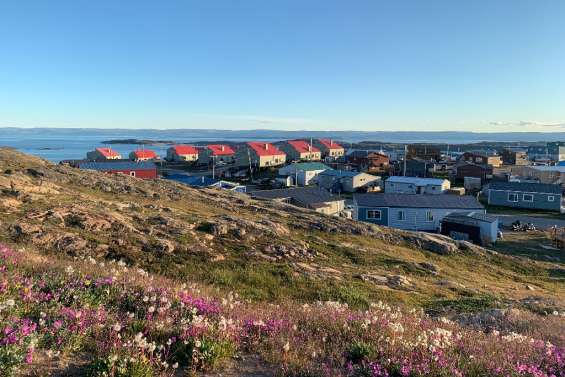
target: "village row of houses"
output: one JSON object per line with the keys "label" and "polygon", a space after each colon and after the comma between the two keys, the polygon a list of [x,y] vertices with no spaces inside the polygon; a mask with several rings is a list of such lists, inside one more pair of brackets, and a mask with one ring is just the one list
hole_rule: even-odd
{"label": "village row of houses", "polygon": [[320,187],[294,187],[290,188],[254,191],[248,194],[257,200],[267,200],[290,204],[296,206],[310,209],[325,215],[341,215],[346,214],[356,220],[399,229],[417,231],[439,232],[460,240],[466,240],[479,244],[486,245],[496,242],[499,224],[497,218],[486,214],[485,208],[475,197],[469,196],[413,194],[383,193],[363,193],[354,195],[352,209],[347,209],[344,196],[333,194]]}
{"label": "village row of houses", "polygon": [[[190,162],[205,165],[216,163],[234,164],[238,166],[274,167],[283,165],[288,161],[309,161],[334,160],[344,156],[345,149],[333,140],[325,139],[308,141],[302,140],[290,140],[277,143],[259,142],[248,142],[236,147],[224,144],[214,144],[198,147],[187,145],[174,145],[167,149],[165,160],[173,162]],[[108,147],[103,147],[87,153],[87,159],[93,161],[99,161],[123,159],[119,153]],[[135,150],[128,155],[129,159],[136,162],[157,160],[161,158],[153,151],[145,148]]]}

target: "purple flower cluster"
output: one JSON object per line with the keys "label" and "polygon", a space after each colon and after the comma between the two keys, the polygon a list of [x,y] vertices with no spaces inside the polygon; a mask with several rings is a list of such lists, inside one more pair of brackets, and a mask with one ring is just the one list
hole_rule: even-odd
{"label": "purple flower cluster", "polygon": [[436,376],[565,377],[565,336],[562,322],[542,317],[545,334],[538,325],[536,333],[504,331],[485,332],[461,326],[446,319],[435,320],[418,311],[402,311],[381,303],[374,304],[368,311],[352,310],[336,301],[306,305],[268,305],[241,302],[231,294],[223,298],[204,297],[198,289],[189,289],[170,281],[159,283],[150,276],[119,264],[101,267],[91,261],[75,262],[65,267],[61,261],[33,264],[5,246],[0,245],[0,375],[10,376],[37,367],[34,353],[39,352],[47,356],[41,362],[55,362],[60,356],[71,357],[79,352],[90,352],[93,360],[89,370],[94,375],[126,375],[132,370],[146,370],[157,376],[171,376],[180,368],[192,371],[214,367],[220,361],[241,352],[258,354],[284,375],[307,375],[353,377],[368,376]]}

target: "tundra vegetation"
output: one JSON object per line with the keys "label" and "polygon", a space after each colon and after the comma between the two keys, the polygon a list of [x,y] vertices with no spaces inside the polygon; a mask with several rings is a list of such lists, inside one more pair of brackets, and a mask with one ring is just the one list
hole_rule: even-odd
{"label": "tundra vegetation", "polygon": [[0,375],[19,375],[164,376],[194,375],[320,376],[565,376],[565,348],[564,270],[561,262],[505,255],[438,236],[396,231],[342,219],[325,217],[286,205],[254,201],[243,195],[212,190],[194,190],[171,182],[138,180],[127,176],[110,176],[58,166],[5,149],[0,149],[0,334]]}

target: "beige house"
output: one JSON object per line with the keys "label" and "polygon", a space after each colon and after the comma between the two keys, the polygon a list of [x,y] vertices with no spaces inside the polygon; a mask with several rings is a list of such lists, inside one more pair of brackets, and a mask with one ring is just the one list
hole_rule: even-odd
{"label": "beige house", "polygon": [[187,145],[175,145],[167,149],[167,161],[184,162],[194,162],[198,160],[198,151],[195,147]]}
{"label": "beige house", "polygon": [[98,161],[111,160],[120,159],[123,157],[119,153],[108,147],[103,147],[105,148],[97,148],[93,151],[87,152],[87,159],[89,160]]}
{"label": "beige house", "polygon": [[282,142],[279,146],[282,151],[285,152],[289,161],[317,161],[321,160],[321,152],[318,148],[303,140],[291,140]]}
{"label": "beige house", "polygon": [[154,151],[145,149],[137,149],[139,150],[132,151],[129,155],[129,159],[138,162],[155,160],[159,159],[159,156]]}
{"label": "beige house", "polygon": [[560,184],[565,186],[565,166],[514,166],[510,169],[513,176],[517,176],[523,179],[537,180],[541,183],[548,184]]}
{"label": "beige house", "polygon": [[345,155],[345,150],[342,146],[330,139],[316,139],[313,143],[321,152],[322,158],[332,159],[336,159]]}
{"label": "beige house", "polygon": [[235,156],[235,150],[231,146],[223,144],[212,144],[208,145],[200,150],[198,159],[200,164],[204,164],[206,165],[220,162],[230,164],[234,162]]}
{"label": "beige house", "polygon": [[284,165],[286,161],[286,154],[270,143],[264,142],[247,142],[236,151],[235,156],[235,163],[237,167],[250,166],[262,168],[267,167],[274,167]]}

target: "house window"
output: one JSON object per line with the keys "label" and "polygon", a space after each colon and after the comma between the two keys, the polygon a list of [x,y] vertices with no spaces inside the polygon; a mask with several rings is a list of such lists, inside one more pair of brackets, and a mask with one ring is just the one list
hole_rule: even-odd
{"label": "house window", "polygon": [[136,176],[136,172],[135,171],[131,171],[130,174],[130,176],[135,177]]}
{"label": "house window", "polygon": [[518,202],[518,194],[514,193],[509,193],[508,196],[508,201],[511,202]]}
{"label": "house window", "polygon": [[379,210],[367,210],[367,217],[368,219],[381,220],[382,218],[382,212]]}
{"label": "house window", "polygon": [[547,198],[548,202],[554,202],[555,200],[555,196],[548,196]]}
{"label": "house window", "polygon": [[406,211],[402,210],[397,213],[397,220],[402,221],[406,220],[405,219],[405,212]]}
{"label": "house window", "polygon": [[426,211],[426,222],[432,222],[434,221],[434,217],[432,211]]}
{"label": "house window", "polygon": [[532,194],[523,194],[523,201],[526,202],[533,202],[534,198],[534,195]]}

